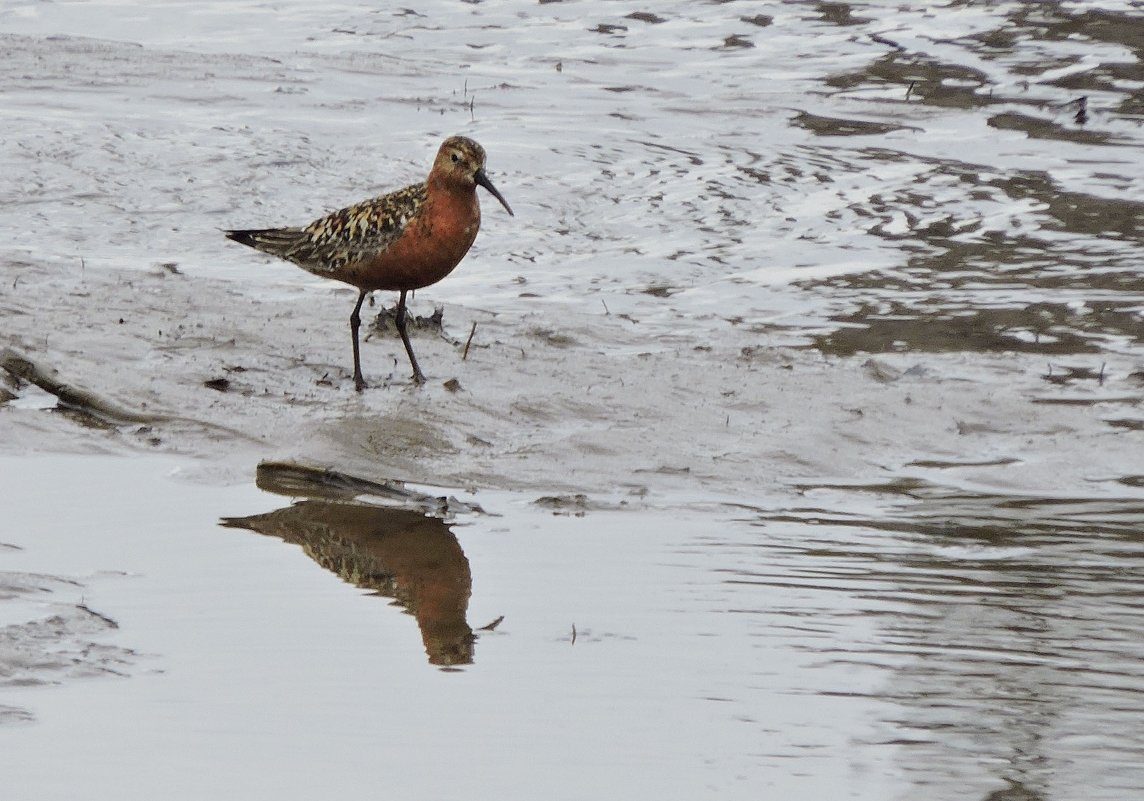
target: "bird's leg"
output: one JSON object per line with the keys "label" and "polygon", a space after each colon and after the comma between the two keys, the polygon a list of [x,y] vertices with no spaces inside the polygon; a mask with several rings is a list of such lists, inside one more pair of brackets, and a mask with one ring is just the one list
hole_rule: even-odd
{"label": "bird's leg", "polygon": [[401,290],[396,312],[395,323],[404,345],[413,369],[412,381],[417,384],[425,383],[426,379],[419,366],[413,351],[406,327],[406,290]]}
{"label": "bird's leg", "polygon": [[360,364],[359,336],[360,320],[360,310],[368,293],[364,290],[361,290],[356,304],[350,318],[350,324],[352,336],[354,367],[354,379],[356,391],[361,392],[367,385],[362,376]]}

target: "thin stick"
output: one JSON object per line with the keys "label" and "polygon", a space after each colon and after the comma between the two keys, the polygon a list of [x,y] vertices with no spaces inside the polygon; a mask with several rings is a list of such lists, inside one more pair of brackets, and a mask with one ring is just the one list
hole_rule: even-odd
{"label": "thin stick", "polygon": [[463,361],[467,360],[467,356],[469,352],[470,346],[474,336],[477,325],[477,321],[473,321],[471,329],[463,351],[462,360]]}
{"label": "thin stick", "polygon": [[153,424],[169,422],[176,419],[168,415],[140,413],[124,407],[85,388],[66,382],[55,375],[55,371],[47,369],[26,356],[10,348],[5,348],[0,354],[0,368],[17,378],[33,384],[56,397],[63,406],[80,411],[114,424],[134,423],[139,424]]}

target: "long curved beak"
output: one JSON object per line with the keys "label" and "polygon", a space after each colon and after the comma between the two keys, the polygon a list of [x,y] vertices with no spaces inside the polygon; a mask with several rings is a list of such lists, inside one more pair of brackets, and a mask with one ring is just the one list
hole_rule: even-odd
{"label": "long curved beak", "polygon": [[510,206],[501,194],[495,187],[482,168],[475,172],[474,178],[475,182],[489,191],[504,207],[511,216],[515,216]]}

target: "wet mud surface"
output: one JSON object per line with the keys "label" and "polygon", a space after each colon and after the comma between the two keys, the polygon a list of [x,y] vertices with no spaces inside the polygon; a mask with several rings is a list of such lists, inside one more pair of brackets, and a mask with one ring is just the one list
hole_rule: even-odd
{"label": "wet mud surface", "polygon": [[[369,390],[355,394],[349,369],[348,292],[300,290],[279,301],[245,297],[222,282],[153,273],[95,276],[64,294],[59,276],[26,273],[6,302],[21,304],[11,322],[29,324],[48,307],[57,321],[46,344],[30,329],[11,339],[63,384],[92,389],[147,419],[138,423],[60,413],[53,395],[23,383],[1,419],[9,449],[74,449],[83,452],[169,452],[210,458],[222,476],[240,477],[263,459],[299,461],[374,479],[392,478],[447,487],[653,495],[657,504],[670,503],[673,491],[695,489],[748,497],[819,477],[855,480],[867,475],[941,475],[929,463],[959,464],[958,477],[1023,491],[1068,491],[1082,481],[1096,488],[1137,473],[1127,422],[1136,419],[1144,388],[1127,361],[1084,351],[1069,356],[987,347],[969,355],[937,321],[918,324],[918,334],[940,344],[876,354],[835,354],[852,334],[836,333],[821,347],[786,347],[761,333],[728,323],[717,339],[681,333],[647,337],[637,323],[606,314],[497,315],[447,307],[443,332],[418,330],[413,337],[431,381],[417,388],[393,330],[371,332],[362,348]],[[863,342],[892,336],[875,323]],[[1085,459],[1078,461],[1070,445],[1084,441]],[[179,323],[166,316],[171,305],[183,311]],[[461,357],[473,323],[477,324],[467,357]],[[99,297],[97,320],[84,300]]]}
{"label": "wet mud surface", "polygon": [[[251,485],[259,462],[302,463],[375,482],[408,481],[432,495],[469,492],[493,514],[362,504],[361,494],[218,509],[214,517],[299,547],[329,574],[396,604],[416,620],[418,662],[474,671],[512,639],[477,629],[543,589],[506,570],[494,595],[475,555],[494,556],[484,533],[534,558],[538,580],[556,584],[580,563],[609,564],[612,548],[666,598],[645,619],[678,649],[664,694],[728,705],[750,735],[708,731],[722,756],[689,773],[731,794],[768,785],[791,793],[883,798],[915,790],[934,798],[979,797],[1118,799],[1140,790],[1139,614],[1140,528],[1144,523],[1144,160],[1141,155],[1144,24],[1137,4],[1011,3],[976,4],[702,3],[680,0],[648,10],[602,2],[430,5],[407,11],[288,3],[273,13],[259,6],[154,4],[121,16],[101,7],[0,4],[1,175],[0,350],[41,370],[39,384],[0,370],[0,457],[57,454],[183,458],[200,486]],[[510,219],[486,194],[481,237],[457,272],[413,297],[414,346],[429,383],[415,387],[383,292],[363,312],[365,393],[353,392],[348,319],[356,293],[226,243],[221,228],[293,224],[422,177],[441,137],[469,134],[489,151],[488,171],[518,215]],[[61,598],[59,609],[4,614],[0,681],[9,686],[108,672],[139,673],[139,649],[73,596],[70,574],[51,568],[0,578],[6,609],[30,597]],[[638,618],[640,580],[591,585]],[[583,548],[561,569],[542,554],[571,532]],[[578,643],[625,641],[621,624],[602,636],[581,620]],[[21,536],[0,532],[0,559],[31,547]],[[35,716],[0,697],[0,726]],[[802,785],[782,767],[797,756],[814,763]],[[30,660],[45,629],[57,631],[38,668]],[[816,724],[800,716],[792,697],[816,706]],[[535,640],[520,664],[551,657]],[[711,661],[687,655],[709,641]]]}

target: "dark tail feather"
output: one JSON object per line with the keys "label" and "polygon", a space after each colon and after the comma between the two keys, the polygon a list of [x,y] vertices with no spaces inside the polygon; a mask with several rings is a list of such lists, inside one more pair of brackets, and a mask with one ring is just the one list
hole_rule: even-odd
{"label": "dark tail feather", "polygon": [[255,242],[257,235],[266,233],[265,231],[255,230],[228,230],[223,232],[227,238],[250,247],[256,247]]}
{"label": "dark tail feather", "polygon": [[241,244],[272,255],[283,257],[294,249],[307,238],[303,228],[280,228],[278,229],[263,229],[233,230],[223,231],[226,237]]}

